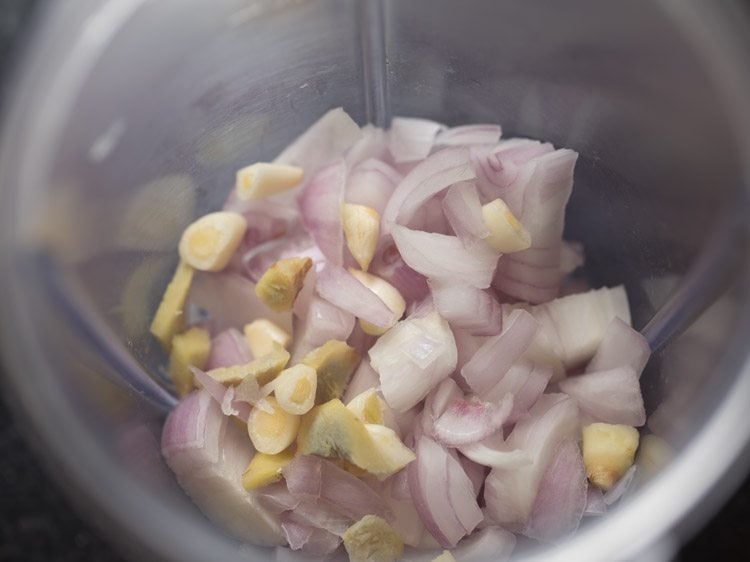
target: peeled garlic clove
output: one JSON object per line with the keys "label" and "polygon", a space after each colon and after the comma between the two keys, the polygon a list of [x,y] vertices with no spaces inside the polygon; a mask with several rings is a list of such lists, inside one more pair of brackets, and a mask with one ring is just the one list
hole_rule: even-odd
{"label": "peeled garlic clove", "polygon": [[291,414],[300,415],[307,413],[314,406],[317,387],[317,374],[315,369],[307,365],[298,364],[281,372],[277,378],[273,381],[274,395],[280,407]]}
{"label": "peeled garlic clove", "polygon": [[368,269],[375,253],[379,237],[380,221],[380,215],[374,208],[355,204],[344,204],[342,211],[342,222],[347,245],[353,257],[364,271]]}
{"label": "peeled garlic clove", "polygon": [[262,198],[277,194],[290,189],[300,184],[304,176],[303,168],[281,164],[259,162],[241,169],[236,173],[236,196],[243,201]]}
{"label": "peeled garlic clove", "polygon": [[512,253],[528,249],[531,245],[531,238],[529,233],[513,214],[502,199],[498,198],[482,206],[482,216],[485,224],[491,233],[485,240],[495,249],[502,253]]}
{"label": "peeled garlic clove", "polygon": [[[403,315],[406,308],[406,303],[403,297],[395,287],[383,279],[370,273],[353,269],[348,270],[355,278],[378,296],[394,314],[394,325]],[[386,332],[388,328],[381,328],[369,322],[360,319],[359,322],[362,329],[369,335],[381,335]]]}

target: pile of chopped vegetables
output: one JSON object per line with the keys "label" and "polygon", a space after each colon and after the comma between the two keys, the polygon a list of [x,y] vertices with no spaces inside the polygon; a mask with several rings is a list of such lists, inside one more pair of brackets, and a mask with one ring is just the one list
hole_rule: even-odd
{"label": "pile of chopped vegetables", "polygon": [[270,163],[259,162],[242,169],[222,210],[199,218],[185,230],[179,245],[180,262],[150,328],[169,354],[169,371],[181,400],[168,417],[162,435],[163,455],[183,488],[205,514],[233,536],[258,545],[284,546],[315,556],[328,556],[343,546],[352,561],[441,560],[498,560],[508,558],[519,534],[541,542],[556,542],[575,532],[583,516],[603,514],[628,486],[645,414],[639,379],[651,351],[643,337],[631,328],[627,296],[623,287],[590,289],[569,275],[584,262],[582,246],[562,240],[566,205],[571,194],[576,152],[525,138],[502,139],[499,125],[446,126],[423,119],[394,118],[390,130],[356,125],[341,108],[328,112]]}

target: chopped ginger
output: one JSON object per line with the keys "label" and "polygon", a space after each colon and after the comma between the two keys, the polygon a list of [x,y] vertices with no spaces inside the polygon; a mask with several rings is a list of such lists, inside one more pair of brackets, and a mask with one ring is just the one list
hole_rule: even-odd
{"label": "chopped ginger", "polygon": [[265,272],[256,285],[255,291],[257,295],[269,308],[279,313],[292,310],[296,298],[303,285],[306,274],[312,266],[312,260],[308,257],[303,258],[288,258],[277,261]]}
{"label": "chopped ginger", "polygon": [[206,373],[219,382],[223,384],[237,385],[241,383],[248,377],[254,378],[260,387],[267,384],[273,380],[286,366],[290,358],[290,353],[280,346],[276,346],[273,351],[246,364],[227,367],[223,367],[210,370]]}
{"label": "chopped ginger", "polygon": [[604,490],[610,489],[625,473],[633,463],[635,453],[639,443],[639,433],[634,427],[623,425],[616,425],[604,423],[593,423],[583,428],[583,459],[587,474],[591,483]]}
{"label": "chopped ginger", "polygon": [[194,327],[172,338],[172,348],[169,360],[169,372],[179,395],[183,396],[190,392],[194,386],[194,379],[189,367],[193,366],[200,369],[204,368],[210,354],[211,340],[209,333],[205,330],[198,327]]}
{"label": "chopped ginger", "polygon": [[248,434],[256,450],[269,455],[275,455],[282,452],[293,443],[297,436],[300,425],[300,417],[290,414],[281,408],[274,397],[265,398],[266,406],[272,411],[268,412],[263,408],[257,406],[251,411],[247,424]]}
{"label": "chopped ginger", "polygon": [[249,491],[259,488],[280,480],[282,476],[281,471],[294,457],[294,447],[290,447],[279,453],[271,455],[258,452],[254,455],[243,475],[242,483],[244,488]]}
{"label": "chopped ginger", "polygon": [[345,548],[349,556],[350,562],[396,562],[402,558],[404,550],[403,541],[396,531],[381,517],[374,515],[366,515],[356,523],[349,527],[342,536]]}
{"label": "chopped ginger", "polygon": [[344,342],[336,340],[330,340],[322,346],[311,351],[302,359],[301,363],[309,366],[316,370],[318,376],[315,403],[319,404],[335,398],[340,398],[350,378],[360,361],[360,355],[356,350]]}
{"label": "chopped ginger", "polygon": [[242,240],[247,227],[246,219],[238,213],[225,211],[211,213],[199,218],[185,229],[179,244],[179,251],[181,259],[196,269],[204,271],[219,271],[225,268]]}
{"label": "chopped ginger", "polygon": [[167,287],[150,327],[150,331],[160,342],[165,350],[170,351],[172,339],[176,333],[181,332],[184,325],[184,316],[183,311],[195,270],[185,262],[180,262],[171,281]]}

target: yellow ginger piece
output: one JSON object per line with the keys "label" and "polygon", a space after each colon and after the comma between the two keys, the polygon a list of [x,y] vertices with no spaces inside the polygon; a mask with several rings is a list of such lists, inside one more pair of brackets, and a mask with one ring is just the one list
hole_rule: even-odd
{"label": "yellow ginger piece", "polygon": [[317,387],[317,374],[314,368],[303,364],[298,364],[281,372],[272,383],[275,397],[281,408],[291,414],[300,415],[307,413],[314,405]]}
{"label": "yellow ginger piece", "polygon": [[245,490],[250,491],[281,480],[282,476],[281,472],[284,467],[289,464],[294,457],[294,447],[290,447],[279,453],[271,455],[258,452],[254,455],[247,468],[243,474],[242,483]]}
{"label": "yellow ginger piece", "polygon": [[404,550],[403,541],[396,531],[381,517],[374,515],[366,515],[356,523],[349,527],[342,536],[345,548],[349,556],[350,562],[396,562],[402,558]]}
{"label": "yellow ginger piece", "polygon": [[635,453],[639,443],[639,433],[634,427],[623,425],[616,425],[604,423],[593,423],[583,428],[583,459],[587,474],[591,483],[604,490],[610,489],[625,473],[633,463]]}
{"label": "yellow ginger piece", "polygon": [[280,346],[276,346],[273,351],[246,364],[213,369],[207,372],[207,374],[222,384],[237,385],[244,381],[248,377],[253,377],[257,382],[260,387],[272,381],[286,366],[290,358],[290,353]]}
{"label": "yellow ginger piece", "polygon": [[359,353],[343,341],[335,340],[330,340],[322,346],[312,350],[300,362],[315,369],[317,374],[316,404],[320,404],[335,398],[340,398],[350,378],[360,361]]}
{"label": "yellow ginger piece", "polygon": [[180,262],[171,281],[167,287],[150,327],[150,332],[158,339],[165,350],[170,351],[172,339],[176,333],[182,331],[184,324],[184,316],[183,311],[195,270],[184,262]]}
{"label": "yellow ginger piece", "polygon": [[258,319],[244,326],[244,334],[251,352],[254,357],[260,357],[273,351],[275,344],[281,345],[283,348],[288,349],[291,343],[292,339],[290,334],[273,322],[267,319]]}
{"label": "yellow ginger piece", "polygon": [[383,425],[365,423],[365,428],[375,444],[377,452],[382,456],[388,466],[395,468],[399,470],[416,459],[414,452],[404,445],[396,433],[391,429]]}
{"label": "yellow ginger piece", "polygon": [[484,223],[490,231],[490,236],[486,239],[489,244],[498,251],[504,253],[511,253],[528,249],[531,245],[531,238],[529,233],[513,214],[502,199],[498,198],[482,206],[482,214]]}
{"label": "yellow ginger piece", "polygon": [[351,204],[344,204],[342,211],[342,218],[343,228],[347,245],[352,255],[363,271],[367,271],[375,253],[379,237],[380,221],[380,215],[375,209],[363,205]]}
{"label": "yellow ginger piece", "polygon": [[203,370],[209,357],[211,346],[211,339],[209,334],[205,329],[194,327],[172,338],[172,348],[169,359],[169,372],[179,395],[183,396],[190,392],[194,386],[194,376],[188,367],[193,366]]}
{"label": "yellow ginger piece", "polygon": [[[394,314],[393,325],[404,315],[406,307],[406,302],[398,290],[392,285],[380,277],[361,271],[350,269],[350,273],[361,283],[376,294]],[[368,322],[360,319],[359,323],[364,332],[371,335],[381,335],[391,327],[382,328]]]}
{"label": "yellow ginger piece", "polygon": [[444,550],[441,554],[433,559],[432,562],[456,562],[456,560],[452,554],[448,550]]}
{"label": "yellow ginger piece", "polygon": [[259,162],[238,170],[236,177],[236,195],[241,201],[263,198],[286,191],[300,184],[304,176],[303,169],[295,166],[272,163]]}
{"label": "yellow ginger piece", "polygon": [[287,449],[296,439],[300,425],[300,416],[290,414],[281,408],[274,397],[267,397],[263,408],[259,405],[253,408],[248,419],[247,425],[248,433],[255,449],[259,452],[271,455],[275,455]]}
{"label": "yellow ginger piece", "polygon": [[295,257],[280,260],[271,265],[258,282],[255,289],[257,295],[269,308],[279,313],[292,310],[296,297],[303,285],[305,277],[312,265],[312,260],[308,257],[303,258]]}
{"label": "yellow ginger piece", "polygon": [[[316,454],[320,456],[341,458],[381,479],[393,474],[405,466],[403,455],[395,455],[383,445],[380,438],[373,438],[364,423],[338,399],[334,399],[324,404],[315,407],[303,416],[297,440],[299,454]],[[391,439],[395,439],[401,446],[405,447],[390,429],[384,428],[392,433]]]}
{"label": "yellow ginger piece", "polygon": [[242,240],[247,227],[246,219],[240,214],[228,211],[221,211],[208,214],[198,219],[185,229],[179,243],[179,253],[183,261],[187,263],[196,269],[204,271],[219,271],[225,268]]}

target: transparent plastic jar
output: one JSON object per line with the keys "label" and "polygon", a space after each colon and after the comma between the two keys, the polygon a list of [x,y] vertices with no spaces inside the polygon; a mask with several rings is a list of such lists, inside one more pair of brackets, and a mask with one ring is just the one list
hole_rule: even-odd
{"label": "transparent plastic jar", "polygon": [[55,476],[65,483],[84,511],[135,557],[174,560],[270,559],[271,551],[241,546],[210,524],[181,492],[158,456],[158,437],[165,412],[174,402],[157,368],[165,360],[147,333],[149,320],[177,259],[175,248],[180,231],[195,217],[219,206],[241,165],[272,157],[327,109],[341,105],[358,121],[386,126],[393,115],[423,116],[451,124],[485,121],[502,123],[505,133],[542,138],[581,152],[565,236],[586,244],[588,277],[595,285],[626,282],[632,301],[635,328],[647,327],[653,342],[667,341],[643,378],[650,430],[670,444],[676,456],[623,507],[585,526],[574,539],[558,547],[521,554],[550,560],[621,560],[649,553],[658,560],[713,511],[745,473],[750,430],[749,298],[747,229],[750,176],[750,76],[747,21],[733,2],[577,0],[566,2],[395,0],[354,2],[343,0],[68,0],[46,4],[23,58],[4,121],[0,167],[0,300],[7,393]]}

